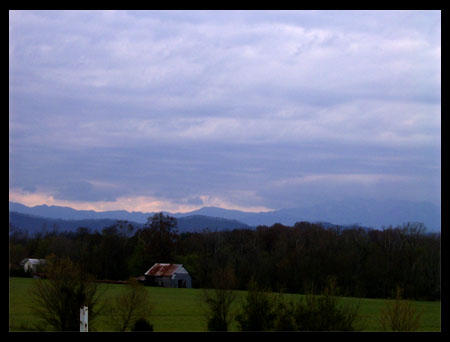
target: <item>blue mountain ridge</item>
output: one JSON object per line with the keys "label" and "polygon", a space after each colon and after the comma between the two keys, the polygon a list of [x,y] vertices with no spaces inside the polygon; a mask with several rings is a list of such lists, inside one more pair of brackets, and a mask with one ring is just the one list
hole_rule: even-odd
{"label": "blue mountain ridge", "polygon": [[[28,231],[30,233],[49,231],[55,229],[58,231],[74,231],[80,227],[88,228],[92,231],[100,231],[104,228],[114,225],[119,221],[115,219],[105,218],[70,220],[51,218],[21,213],[14,211],[9,211],[9,222],[13,227]],[[251,227],[238,221],[199,215],[191,215],[177,219],[177,230],[179,233],[188,232],[197,232],[206,229],[213,231],[220,230],[218,231],[247,228]],[[136,229],[142,228],[144,224],[131,221],[127,221]]]}
{"label": "blue mountain ridge", "polygon": [[[276,223],[291,225],[301,221],[316,222],[330,222],[337,225],[358,225],[377,229],[390,226],[398,226],[408,222],[419,222],[424,224],[429,231],[441,231],[441,208],[429,202],[415,202],[395,200],[388,201],[360,199],[332,202],[330,201],[297,208],[290,208],[256,213],[212,207],[205,207],[186,213],[177,213],[163,212],[178,219],[196,215],[213,218],[218,218],[237,221],[242,224],[253,227],[260,225],[272,225]],[[41,205],[32,207],[28,207],[19,203],[9,202],[9,210],[24,214],[35,215],[55,219],[73,220],[94,219],[103,219],[124,220],[143,224],[155,213],[130,212],[123,210],[98,212],[91,210],[77,210],[67,207]]]}

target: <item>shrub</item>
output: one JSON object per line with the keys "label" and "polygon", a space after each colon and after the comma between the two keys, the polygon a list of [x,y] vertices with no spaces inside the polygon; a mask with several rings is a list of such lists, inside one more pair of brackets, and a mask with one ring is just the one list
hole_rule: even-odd
{"label": "shrub", "polygon": [[242,307],[242,311],[236,318],[242,331],[266,331],[270,330],[281,331],[354,331],[362,328],[362,322],[359,316],[359,305],[345,305],[340,303],[336,294],[337,290],[333,281],[330,281],[329,284],[321,295],[315,295],[311,292],[297,302],[286,301],[280,293],[278,296],[262,290],[253,282],[250,284],[246,299]]}
{"label": "shrub", "polygon": [[358,317],[359,305],[352,305],[354,306],[340,304],[336,295],[336,287],[334,281],[330,281],[323,294],[321,295],[308,294],[297,303],[294,312],[296,329],[302,331],[353,331],[358,329],[356,325],[360,322]]}
{"label": "shrub", "polygon": [[295,319],[297,326],[297,330],[304,331],[355,331],[354,323],[357,317],[358,309],[351,307],[338,306],[336,298],[325,295],[317,296],[311,295],[307,295],[305,300],[299,302],[295,311]]}
{"label": "shrub", "polygon": [[397,287],[396,293],[396,297],[394,301],[388,303],[381,309],[380,313],[379,322],[383,330],[388,331],[397,331],[408,332],[417,331],[420,326],[420,320],[423,312],[418,312],[412,303],[402,299],[402,290]]}
{"label": "shrub", "polygon": [[238,323],[241,331],[267,331],[272,330],[275,324],[276,312],[276,298],[268,292],[258,287],[254,281],[250,281],[246,299],[242,306],[242,311],[237,315],[236,319]]}
{"label": "shrub", "polygon": [[153,331],[153,325],[149,323],[146,319],[142,318],[141,318],[137,320],[136,321],[133,326],[132,331]]}
{"label": "shrub", "polygon": [[281,298],[277,301],[276,308],[276,316],[274,322],[274,331],[293,331],[297,330],[297,325],[295,319],[295,304],[292,302],[286,302]]}
{"label": "shrub", "polygon": [[29,271],[25,271],[23,267],[13,267],[15,268],[10,268],[10,277],[23,277],[30,278],[32,277],[32,273]]}

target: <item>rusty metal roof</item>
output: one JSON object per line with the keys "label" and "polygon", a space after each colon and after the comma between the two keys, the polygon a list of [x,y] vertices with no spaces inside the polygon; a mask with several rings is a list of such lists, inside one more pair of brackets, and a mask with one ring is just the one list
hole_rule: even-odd
{"label": "rusty metal roof", "polygon": [[179,264],[172,264],[156,263],[144,274],[147,275],[162,277],[168,277],[172,276],[175,271],[181,266],[183,265]]}

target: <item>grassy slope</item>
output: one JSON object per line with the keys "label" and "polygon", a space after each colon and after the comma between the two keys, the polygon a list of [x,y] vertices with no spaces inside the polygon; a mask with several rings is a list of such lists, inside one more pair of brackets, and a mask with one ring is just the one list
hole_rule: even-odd
{"label": "grassy slope", "polygon": [[[153,312],[150,319],[155,331],[205,331],[206,324],[202,312],[201,295],[203,290],[197,289],[176,289],[152,287],[147,287],[153,302]],[[31,314],[27,304],[27,291],[34,279],[20,278],[10,278],[10,296],[9,301],[10,323],[10,331],[18,331],[29,330],[32,325],[39,321]],[[378,331],[379,329],[376,319],[380,310],[384,305],[386,301],[382,299],[372,299],[342,298],[342,303],[355,304],[360,303],[360,313],[365,319],[365,326],[364,331]],[[423,311],[421,331],[440,331],[441,327],[440,302],[418,302],[414,302],[418,309]],[[101,289],[104,293],[105,298],[112,297],[121,290],[122,285],[102,284]],[[110,331],[106,316],[100,316],[95,325],[95,331]],[[245,291],[237,291],[237,300],[234,304],[234,310],[239,310],[239,301],[245,297]],[[301,295],[287,294],[286,299],[295,299]],[[230,330],[237,331],[237,325],[234,321]]]}

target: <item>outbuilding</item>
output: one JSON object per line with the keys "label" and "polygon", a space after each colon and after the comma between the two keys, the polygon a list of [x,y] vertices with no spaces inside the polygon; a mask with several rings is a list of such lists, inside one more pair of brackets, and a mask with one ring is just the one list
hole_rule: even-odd
{"label": "outbuilding", "polygon": [[191,288],[192,286],[191,277],[188,272],[181,264],[159,263],[155,263],[145,274],[145,283],[148,285],[177,288]]}
{"label": "outbuilding", "polygon": [[24,267],[24,271],[34,273],[38,271],[38,267],[42,265],[44,265],[46,260],[44,259],[26,258],[27,259],[23,259],[20,264]]}

